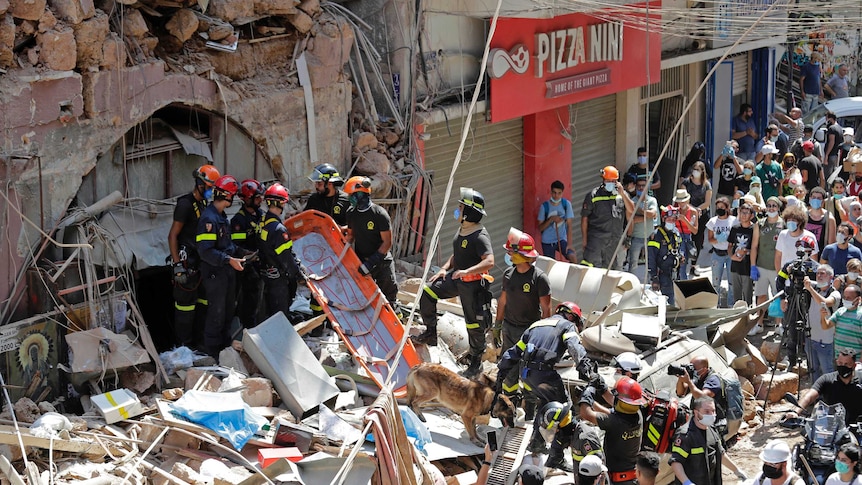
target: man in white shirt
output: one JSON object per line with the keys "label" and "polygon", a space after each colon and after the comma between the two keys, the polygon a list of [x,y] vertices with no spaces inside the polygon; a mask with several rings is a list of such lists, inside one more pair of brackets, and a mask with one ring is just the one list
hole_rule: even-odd
{"label": "man in white shirt", "polygon": [[731,259],[728,251],[729,247],[728,239],[732,228],[737,222],[736,218],[730,214],[731,205],[727,197],[719,197],[716,201],[716,216],[712,217],[706,224],[708,241],[712,244],[712,282],[717,291],[720,289],[721,281],[725,275],[728,279],[727,304],[730,308],[734,304],[732,287],[730,283],[730,273]]}

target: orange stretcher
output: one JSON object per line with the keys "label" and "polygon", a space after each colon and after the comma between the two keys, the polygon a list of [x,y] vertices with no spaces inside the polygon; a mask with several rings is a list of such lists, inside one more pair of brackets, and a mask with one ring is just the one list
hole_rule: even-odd
{"label": "orange stretcher", "polygon": [[[372,278],[359,272],[360,260],[345,239],[340,228],[330,216],[318,211],[310,210],[299,213],[283,222],[293,240],[293,250],[305,269],[309,289],[327,315],[333,327],[354,357],[376,384],[382,388],[394,369],[394,375],[390,381],[396,398],[406,397],[407,374],[412,367],[422,362],[400,321]],[[396,361],[397,350],[403,341],[404,347],[400,359]]]}

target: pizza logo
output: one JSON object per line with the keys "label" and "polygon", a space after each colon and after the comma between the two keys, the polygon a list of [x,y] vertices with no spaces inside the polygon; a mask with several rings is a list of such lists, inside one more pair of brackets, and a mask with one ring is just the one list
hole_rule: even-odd
{"label": "pizza logo", "polygon": [[333,209],[333,213],[336,214],[340,214],[341,212],[341,207],[339,206],[335,206]]}
{"label": "pizza logo", "polygon": [[523,286],[523,292],[525,293],[529,293],[531,289],[531,285],[529,283],[525,283]]}
{"label": "pizza logo", "polygon": [[467,239],[463,240],[461,244],[461,248],[467,248],[468,241],[466,240]]}

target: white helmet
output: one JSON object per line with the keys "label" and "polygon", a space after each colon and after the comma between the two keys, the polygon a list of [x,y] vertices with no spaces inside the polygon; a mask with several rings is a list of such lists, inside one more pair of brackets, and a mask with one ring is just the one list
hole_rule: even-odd
{"label": "white helmet", "polygon": [[630,372],[634,375],[638,375],[643,368],[641,359],[633,352],[623,352],[613,359],[612,364],[626,372]]}
{"label": "white helmet", "polygon": [[759,456],[761,460],[766,463],[780,463],[789,461],[791,457],[791,452],[788,444],[781,440],[770,440],[762,451]]}

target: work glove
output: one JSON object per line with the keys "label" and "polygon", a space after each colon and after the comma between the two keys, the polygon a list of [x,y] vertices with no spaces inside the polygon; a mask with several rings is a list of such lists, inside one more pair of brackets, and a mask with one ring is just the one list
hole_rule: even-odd
{"label": "work glove", "polygon": [[600,395],[602,395],[608,391],[608,387],[604,380],[600,375],[596,375],[589,383],[589,386],[595,389],[595,392]]}
{"label": "work glove", "polygon": [[752,266],[750,270],[750,276],[753,281],[758,281],[760,276],[759,270],[756,266]]}
{"label": "work glove", "polygon": [[741,470],[736,470],[738,471],[734,474],[741,480],[747,480],[748,478],[748,476]]}
{"label": "work glove", "polygon": [[366,259],[360,267],[359,272],[364,275],[368,275],[372,271],[385,259],[385,255],[377,252],[372,255]]}
{"label": "work glove", "polygon": [[590,407],[594,405],[596,389],[590,385],[582,393],[578,403],[579,405],[584,404]]}
{"label": "work glove", "polygon": [[597,364],[590,359],[584,356],[578,363],[575,368],[578,373],[580,379],[589,381],[595,376],[597,375]]}
{"label": "work glove", "polygon": [[173,279],[175,283],[181,285],[185,285],[188,280],[188,276],[187,271],[184,265],[180,262],[181,263],[173,263]]}

